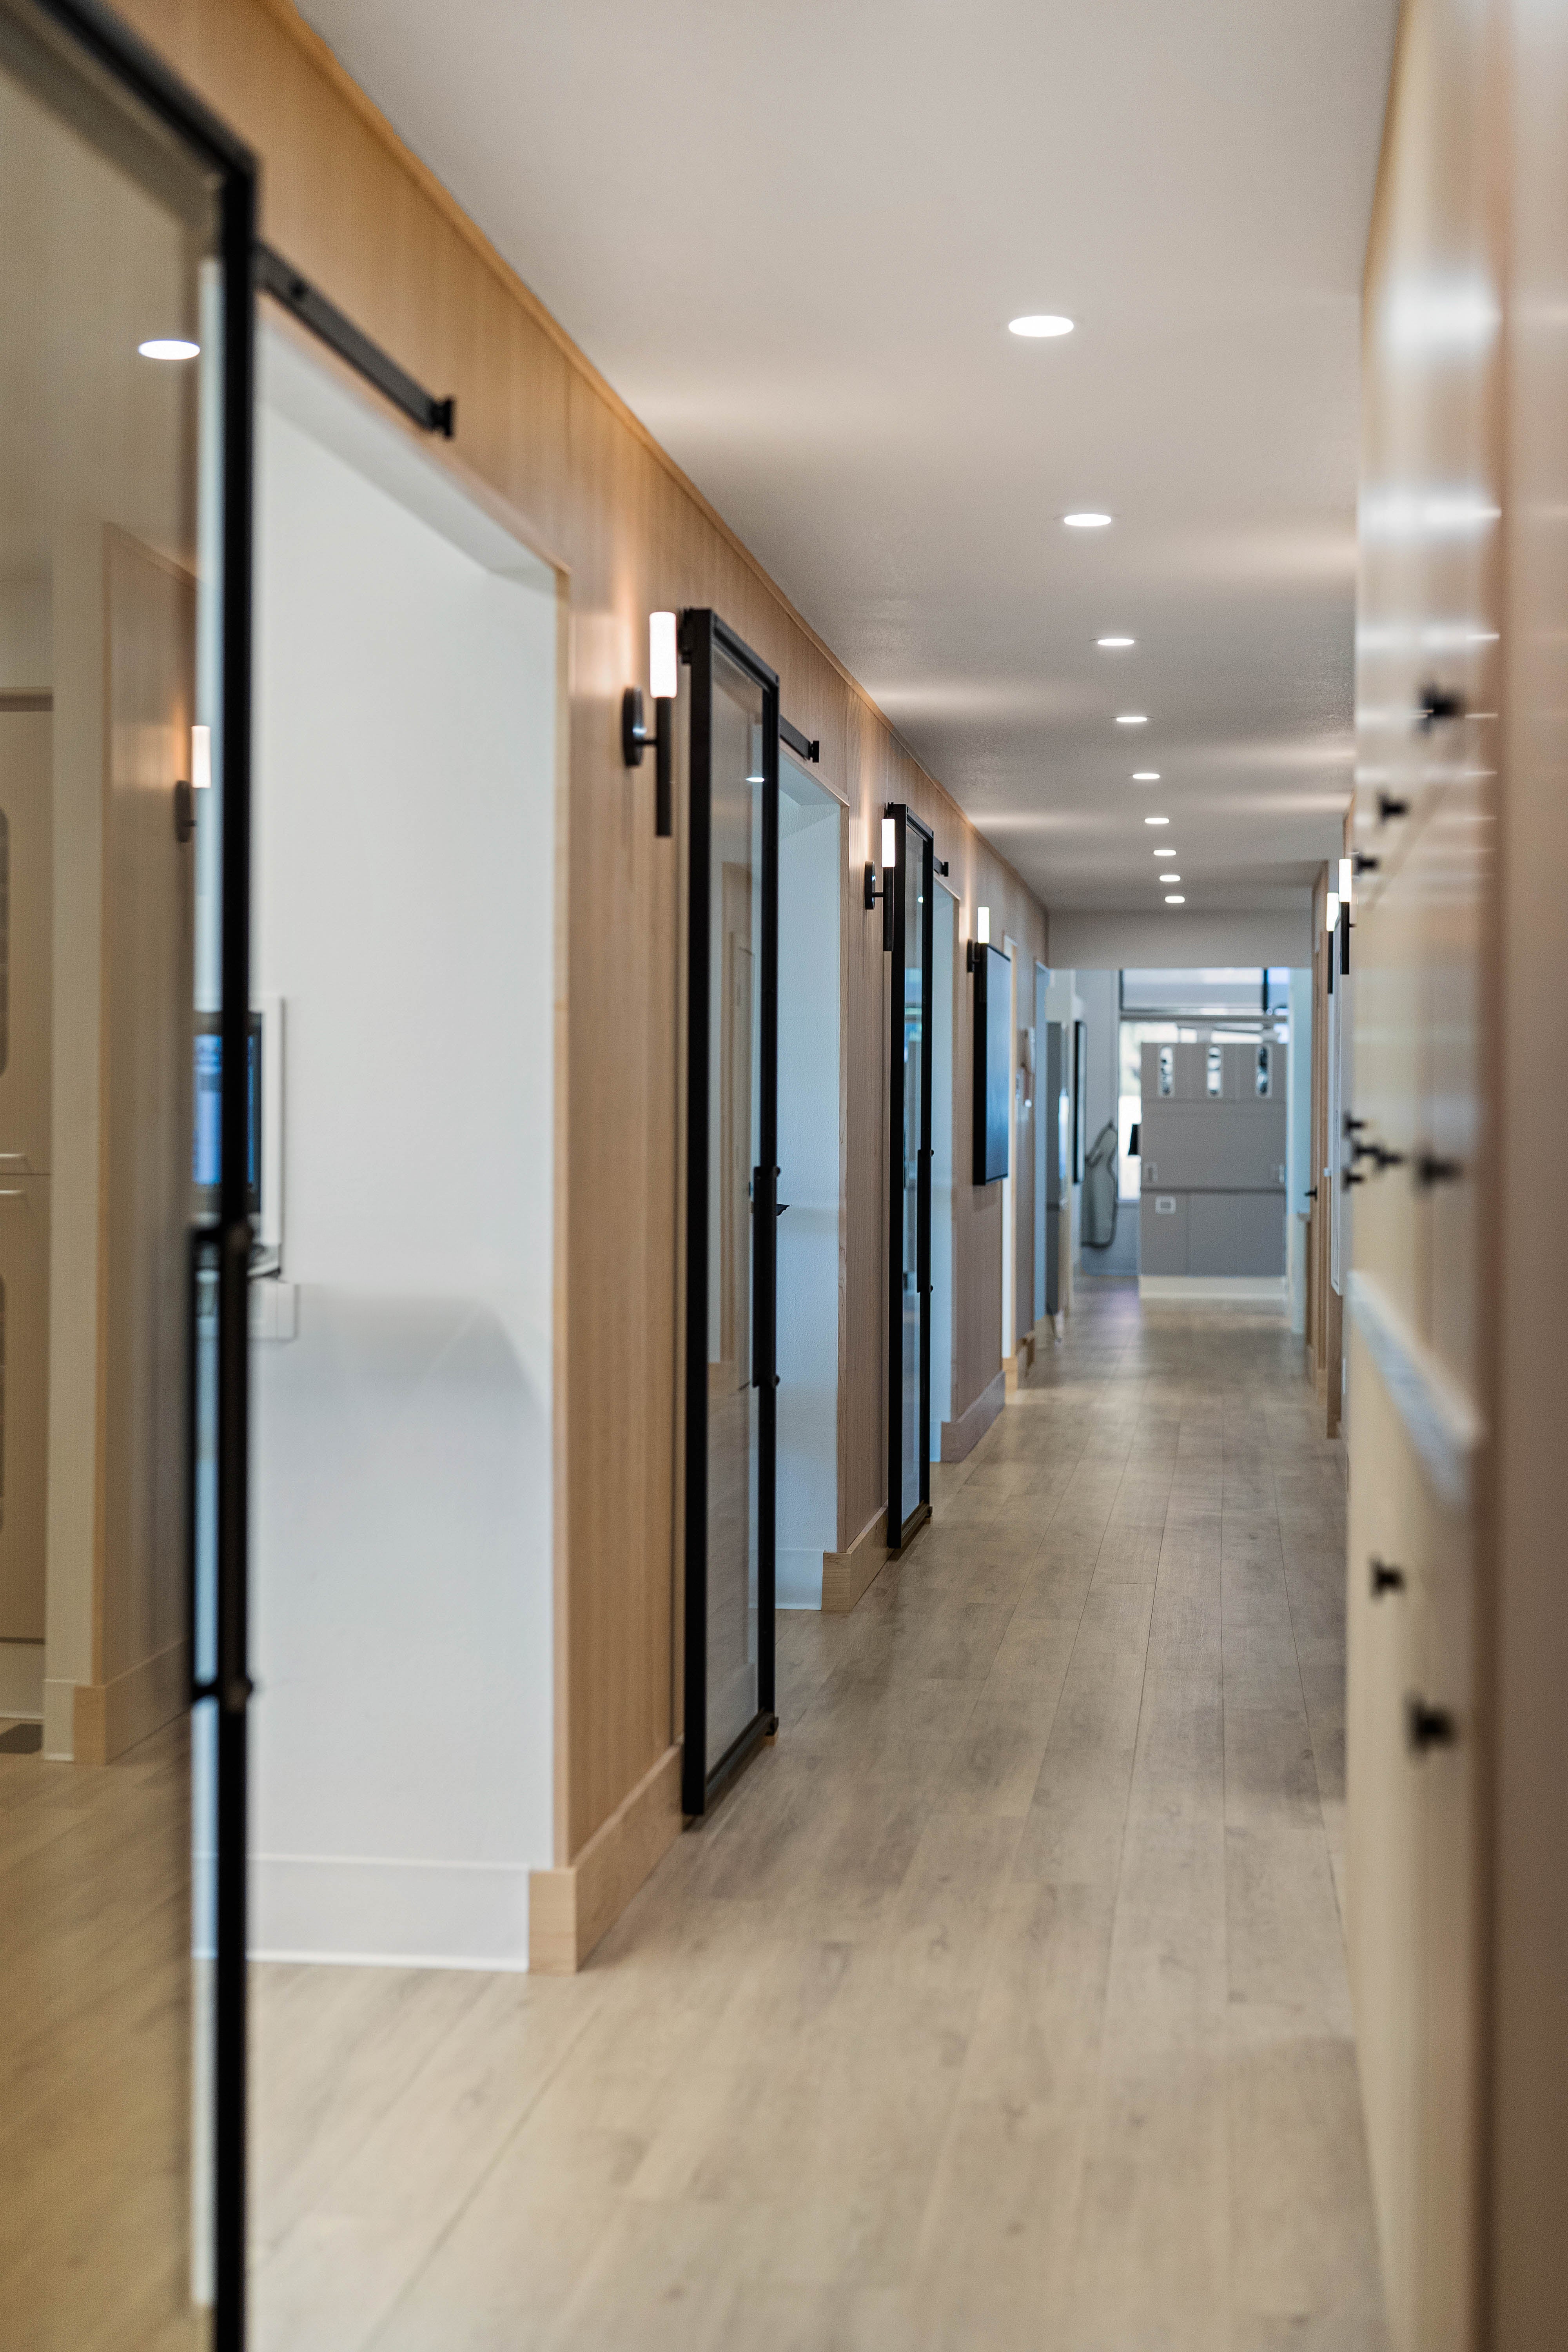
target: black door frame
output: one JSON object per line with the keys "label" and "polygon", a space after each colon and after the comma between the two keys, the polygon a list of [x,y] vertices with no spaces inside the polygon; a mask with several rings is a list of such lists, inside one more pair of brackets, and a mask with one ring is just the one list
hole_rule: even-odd
{"label": "black door frame", "polygon": [[[932,1068],[931,1044],[934,950],[934,844],[932,831],[905,804],[889,803],[884,813],[897,826],[895,869],[883,882],[891,913],[886,930],[891,949],[888,1150],[888,1225],[887,1546],[899,1550],[930,1514],[931,1230],[932,1160],[931,1127]],[[920,1491],[918,1504],[906,1521],[903,1513],[902,1414],[905,1180],[903,1144],[905,1115],[904,988],[907,940],[907,860],[912,853],[921,857],[922,1048],[921,1077],[921,1143],[917,1148],[916,1293],[920,1300],[919,1398]]]}
{"label": "black door frame", "polygon": [[118,92],[130,96],[205,167],[215,198],[217,256],[223,269],[222,555],[221,1162],[217,1220],[202,1239],[216,1259],[217,1309],[217,1416],[214,1673],[193,1690],[193,1702],[216,1707],[213,2245],[215,2352],[244,2352],[246,2256],[247,1667],[248,1275],[251,1232],[247,1198],[249,972],[255,252],[258,168],[253,153],[136,37],[95,0],[4,0],[10,39],[35,50],[38,64],[112,108]]}
{"label": "black door frame", "polygon": [[[687,1178],[684,1491],[685,1540],[683,1812],[699,1820],[775,1728],[776,1383],[779,682],[776,674],[710,608],[683,613],[679,642],[692,676],[688,835]],[[709,1297],[709,1166],[711,887],[712,696],[715,653],[721,653],[755,682],[763,695],[763,859],[761,919],[759,1160],[752,1181],[752,1385],[758,1389],[758,1700],[756,1714],[710,1771],[707,1767]]]}

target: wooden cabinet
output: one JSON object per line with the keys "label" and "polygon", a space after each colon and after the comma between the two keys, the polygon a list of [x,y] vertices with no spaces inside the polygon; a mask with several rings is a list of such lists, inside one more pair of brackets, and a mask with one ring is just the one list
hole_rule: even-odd
{"label": "wooden cabinet", "polygon": [[[1562,1555],[1567,1501],[1560,1360],[1568,1307],[1568,1236],[1552,1181],[1568,1137],[1562,1070],[1568,999],[1561,947],[1568,870],[1568,679],[1563,614],[1568,599],[1568,176],[1562,159],[1568,44],[1557,13],[1521,0],[1408,0],[1402,25],[1367,271],[1353,843],[1367,865],[1356,886],[1352,1140],[1362,1147],[1346,1305],[1351,1327],[1347,1919],[1369,2141],[1394,2345],[1403,2352],[1524,2352],[1560,2338],[1568,2267],[1568,1848],[1558,1722],[1568,1643]],[[1376,1560],[1401,1577],[1374,1592]]]}

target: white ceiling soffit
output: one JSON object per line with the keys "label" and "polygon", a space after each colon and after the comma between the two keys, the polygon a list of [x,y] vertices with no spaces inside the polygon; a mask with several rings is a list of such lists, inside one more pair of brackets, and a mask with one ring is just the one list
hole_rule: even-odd
{"label": "white ceiling soffit", "polygon": [[[1360,281],[1392,49],[1395,0],[622,0],[307,1],[307,13],[354,75],[880,704],[919,756],[1052,907],[1158,908],[1154,844],[1174,846],[1189,909],[1295,908],[1315,861],[1335,852],[1350,779]],[[1028,342],[1007,332],[1018,314],[1070,315],[1071,335]],[[1058,518],[1085,508],[1111,513],[1109,530],[1068,530]],[[1131,651],[1098,650],[1106,634],[1134,636]]]}

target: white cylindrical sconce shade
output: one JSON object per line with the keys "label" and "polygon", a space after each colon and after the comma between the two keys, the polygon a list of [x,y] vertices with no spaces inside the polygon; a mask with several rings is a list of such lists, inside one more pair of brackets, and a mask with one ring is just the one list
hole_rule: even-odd
{"label": "white cylindrical sconce shade", "polygon": [[1340,914],[1340,898],[1336,892],[1331,891],[1327,894],[1326,911],[1326,932],[1332,933],[1337,929]]}
{"label": "white cylindrical sconce shade", "polygon": [[975,937],[978,943],[984,945],[990,943],[990,917],[988,905],[977,907]]}
{"label": "white cylindrical sconce shade", "polygon": [[1342,857],[1339,861],[1339,897],[1342,905],[1348,906],[1352,903],[1352,860],[1349,857]]}
{"label": "white cylindrical sconce shade", "polygon": [[896,867],[897,853],[897,824],[894,818],[885,816],[881,822],[881,863],[884,870]]}
{"label": "white cylindrical sconce shade", "polygon": [[210,789],[212,781],[211,749],[211,730],[209,725],[194,724],[191,730],[192,785],[195,790]]}
{"label": "white cylindrical sconce shade", "polygon": [[651,696],[655,700],[673,699],[677,697],[679,660],[677,638],[677,614],[670,610],[649,614],[649,669]]}

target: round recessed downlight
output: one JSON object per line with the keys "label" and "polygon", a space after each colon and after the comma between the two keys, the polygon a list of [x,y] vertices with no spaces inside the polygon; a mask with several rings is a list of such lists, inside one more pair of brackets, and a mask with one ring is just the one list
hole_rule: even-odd
{"label": "round recessed downlight", "polygon": [[1167,815],[1152,815],[1144,819],[1145,824],[1151,826],[1163,826],[1168,824],[1170,821]]}
{"label": "round recessed downlight", "polygon": [[1181,894],[1172,894],[1166,893],[1164,902],[1168,905],[1180,905],[1184,904],[1184,896]]}
{"label": "round recessed downlight", "polygon": [[1160,772],[1134,772],[1131,780],[1141,783],[1147,783],[1161,781]]}
{"label": "round recessed downlight", "polygon": [[1148,723],[1146,714],[1118,714],[1116,723],[1125,726],[1139,726]]}
{"label": "round recessed downlight", "polygon": [[175,338],[152,338],[138,344],[139,355],[159,361],[172,362],[190,360],[199,355],[200,345],[189,340]]}
{"label": "round recessed downlight", "polygon": [[1114,519],[1107,513],[1089,510],[1066,513],[1061,519],[1065,526],[1078,530],[1096,530],[1109,526]]}
{"label": "round recessed downlight", "polygon": [[1062,314],[1026,314],[1009,321],[1009,331],[1013,335],[1025,339],[1053,339],[1069,334],[1074,331],[1075,321]]}
{"label": "round recessed downlight", "polygon": [[1136,642],[1131,636],[1117,635],[1107,635],[1097,638],[1096,642],[1098,646],[1104,649],[1120,649],[1132,647]]}

